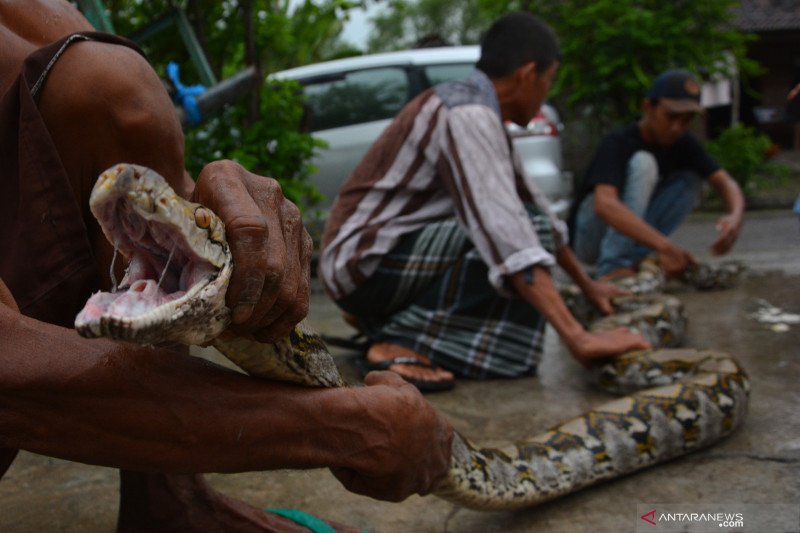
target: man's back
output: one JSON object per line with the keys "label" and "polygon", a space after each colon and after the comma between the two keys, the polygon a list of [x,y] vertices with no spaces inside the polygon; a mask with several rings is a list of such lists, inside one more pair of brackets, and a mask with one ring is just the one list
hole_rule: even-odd
{"label": "man's back", "polygon": [[[343,187],[332,210],[323,239],[320,274],[332,296],[337,299],[351,292],[374,272],[378,262],[402,237],[434,222],[456,216],[489,262],[494,265],[505,257],[507,240],[493,242],[492,236],[506,233],[495,226],[502,223],[507,227],[515,223],[505,218],[525,211],[519,194],[524,188],[524,181],[514,159],[491,81],[481,72],[476,70],[466,82],[449,82],[421,94],[406,106],[370,149]],[[538,242],[532,228],[523,227],[519,240],[520,245]],[[491,194],[493,202],[484,201]]]}

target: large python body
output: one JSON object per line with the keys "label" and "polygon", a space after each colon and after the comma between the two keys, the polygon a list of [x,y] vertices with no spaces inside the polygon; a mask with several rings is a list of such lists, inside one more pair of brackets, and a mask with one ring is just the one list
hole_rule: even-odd
{"label": "large python body", "polygon": [[[720,352],[683,349],[659,349],[626,353],[595,370],[600,384],[617,393],[629,394],[565,422],[541,434],[497,449],[480,448],[458,433],[453,442],[450,474],[435,494],[473,509],[514,509],[535,505],[601,481],[614,478],[712,444],[735,429],[744,418],[749,392],[748,378],[733,358]],[[300,324],[287,340],[274,344],[263,344],[241,338],[220,338],[231,317],[223,301],[233,264],[221,221],[208,209],[178,197],[155,171],[121,163],[101,175],[91,196],[91,208],[112,244],[131,261],[121,287],[112,293],[95,293],[76,319],[76,328],[83,336],[105,336],[142,343],[177,342],[202,345],[211,341],[224,354],[251,375],[315,386],[345,386],[332,358],[318,336]],[[676,345],[683,322],[680,301],[671,297],[641,296],[647,303],[629,323],[660,345]]]}

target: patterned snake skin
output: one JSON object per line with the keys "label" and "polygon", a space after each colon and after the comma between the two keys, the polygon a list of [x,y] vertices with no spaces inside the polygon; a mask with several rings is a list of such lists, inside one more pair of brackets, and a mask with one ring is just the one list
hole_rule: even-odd
{"label": "patterned snake skin", "polygon": [[[747,376],[734,359],[724,353],[674,348],[629,352],[593,369],[599,384],[614,393],[627,394],[530,438],[496,449],[479,448],[461,434],[454,438],[450,474],[435,494],[472,509],[507,510],[532,506],[604,480],[615,478],[709,445],[732,432],[745,417],[749,388]],[[131,261],[120,287],[113,292],[94,294],[76,319],[76,329],[87,338],[103,336],[142,343],[177,342],[196,345],[210,342],[230,359],[251,375],[315,386],[335,387],[346,386],[321,339],[301,323],[285,341],[266,345],[240,338],[218,338],[231,319],[223,300],[233,265],[221,221],[208,209],[178,197],[158,173],[139,166],[119,164],[101,175],[91,195],[91,209],[109,240]],[[655,346],[678,346],[685,321],[679,299],[656,292],[661,282],[653,281],[650,292],[618,301],[620,312],[609,319],[593,321],[594,329],[624,324],[644,333]],[[699,286],[731,283],[734,276],[704,267],[694,274]],[[635,283],[636,288],[646,286],[646,276]]]}

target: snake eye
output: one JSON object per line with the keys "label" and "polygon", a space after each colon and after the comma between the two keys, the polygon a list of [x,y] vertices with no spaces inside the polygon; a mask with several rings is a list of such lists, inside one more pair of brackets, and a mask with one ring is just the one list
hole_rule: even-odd
{"label": "snake eye", "polygon": [[211,225],[212,219],[212,215],[207,209],[202,207],[199,207],[194,210],[195,222],[199,228],[206,229]]}

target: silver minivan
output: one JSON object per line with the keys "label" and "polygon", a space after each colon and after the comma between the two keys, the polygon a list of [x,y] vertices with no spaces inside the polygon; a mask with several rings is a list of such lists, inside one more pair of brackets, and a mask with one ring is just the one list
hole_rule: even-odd
{"label": "silver minivan", "polygon": [[[342,185],[371,145],[405,104],[421,92],[440,82],[467,78],[479,57],[479,46],[457,46],[455,47],[427,48],[360,56],[308,65],[271,74],[271,78],[296,80],[302,85],[306,102],[306,127],[316,137],[325,141],[328,147],[317,151],[312,162],[318,169],[309,179],[327,198],[321,207],[324,216]],[[563,127],[554,108],[546,104],[526,129],[509,123],[508,129],[519,152],[528,177],[551,201],[553,208],[562,218],[566,216],[572,192],[572,179],[570,174],[562,171],[560,132]]]}

